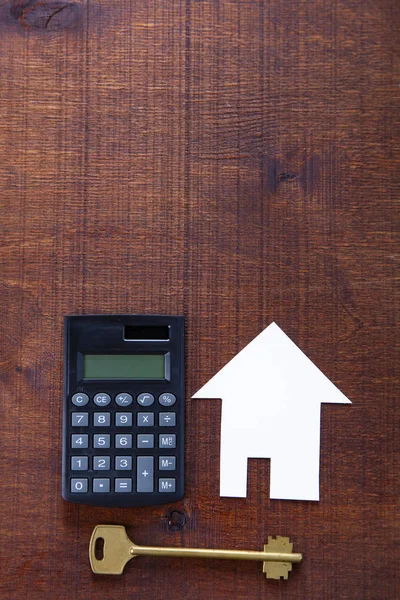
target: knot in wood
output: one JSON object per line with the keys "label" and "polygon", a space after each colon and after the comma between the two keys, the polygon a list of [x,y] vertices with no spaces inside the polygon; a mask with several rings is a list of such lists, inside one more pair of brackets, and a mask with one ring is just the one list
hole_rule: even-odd
{"label": "knot in wood", "polygon": [[187,513],[183,510],[174,510],[167,516],[168,528],[171,531],[177,531],[182,530],[188,521],[188,517]]}
{"label": "knot in wood", "polygon": [[43,31],[57,31],[74,26],[79,20],[81,13],[81,3],[74,0],[14,0],[11,10],[12,15],[23,27]]}

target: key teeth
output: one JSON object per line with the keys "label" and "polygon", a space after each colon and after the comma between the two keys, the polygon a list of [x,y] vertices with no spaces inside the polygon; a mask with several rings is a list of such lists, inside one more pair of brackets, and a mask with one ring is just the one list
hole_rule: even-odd
{"label": "key teeth", "polygon": [[277,552],[282,552],[293,553],[293,545],[288,537],[280,536],[268,536],[268,544],[264,547],[266,551]]}
{"label": "key teeth", "polygon": [[289,575],[289,573],[292,569],[292,563],[275,562],[271,562],[265,561],[263,564],[263,571],[267,579],[271,579],[278,580],[282,579],[287,580]]}
{"label": "key teeth", "polygon": [[[263,561],[263,571],[265,574],[267,579],[272,579],[279,580],[282,578],[286,580],[288,579],[289,573],[292,569],[292,564],[283,562],[275,562]],[[288,537],[278,536],[268,536],[268,544],[264,545],[264,552],[276,552],[293,553],[293,545]]]}

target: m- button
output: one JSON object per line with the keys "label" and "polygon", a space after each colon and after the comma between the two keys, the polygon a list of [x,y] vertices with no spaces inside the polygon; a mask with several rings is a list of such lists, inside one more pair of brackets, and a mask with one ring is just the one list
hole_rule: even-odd
{"label": "m- button", "polygon": [[159,459],[159,470],[164,470],[171,471],[176,469],[176,457],[174,456],[160,456]]}

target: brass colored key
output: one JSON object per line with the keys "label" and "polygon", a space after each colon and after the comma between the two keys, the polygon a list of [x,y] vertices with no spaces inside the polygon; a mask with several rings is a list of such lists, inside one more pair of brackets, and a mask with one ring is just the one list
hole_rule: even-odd
{"label": "brass colored key", "polygon": [[[283,578],[288,580],[288,574],[292,567],[292,563],[298,563],[303,559],[301,554],[292,552],[293,545],[288,538],[279,536],[275,539],[269,536],[268,544],[264,546],[264,552],[211,549],[137,546],[127,536],[125,527],[116,525],[97,525],[94,530],[91,537],[89,548],[89,555],[92,571],[97,574],[109,574],[118,575],[122,573],[127,562],[137,556],[154,556],[206,558],[240,560],[263,561],[263,571],[266,575],[266,578],[277,579]],[[103,540],[102,559],[96,558],[96,545]]]}

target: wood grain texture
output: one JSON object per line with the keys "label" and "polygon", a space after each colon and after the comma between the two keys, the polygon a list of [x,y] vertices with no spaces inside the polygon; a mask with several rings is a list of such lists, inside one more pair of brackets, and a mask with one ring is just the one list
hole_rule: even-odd
{"label": "wood grain texture", "polygon": [[[1,599],[173,599],[394,600],[400,597],[398,569],[399,427],[398,390],[399,332],[398,327],[400,70],[399,49],[400,6],[397,0],[122,0],[0,1],[0,184],[2,225],[0,326],[1,340],[0,530]],[[70,505],[61,500],[61,429],[62,315],[92,312],[185,314],[187,325],[187,410],[186,495],[183,502],[165,507],[111,510]],[[268,500],[269,463],[265,460],[250,460],[247,499],[218,498],[220,401],[190,401],[190,395],[273,319],[353,402],[352,407],[328,405],[322,407],[321,499],[320,503]],[[288,582],[265,581],[258,564],[137,558],[122,577],[93,577],[86,552],[93,525],[103,522],[127,524],[136,543],[260,549],[269,534],[290,535],[304,558]]]}

